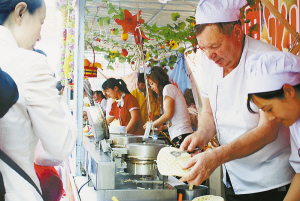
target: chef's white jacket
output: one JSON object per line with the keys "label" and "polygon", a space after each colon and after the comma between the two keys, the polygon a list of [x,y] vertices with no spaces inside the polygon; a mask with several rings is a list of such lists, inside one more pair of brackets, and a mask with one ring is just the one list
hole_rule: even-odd
{"label": "chef's white jacket", "polygon": [[295,171],[296,173],[300,173],[300,117],[291,127],[290,125],[290,130],[291,134],[290,138],[291,142],[291,155],[289,160],[291,165]]}
{"label": "chef's white jacket", "polygon": [[[248,57],[255,53],[265,51],[277,51],[275,47],[263,42],[251,38],[246,35],[244,47],[238,66],[225,77],[223,79],[223,68],[219,67],[212,61],[208,60],[205,53],[203,57],[201,85],[201,92],[203,96],[209,98],[217,133],[218,139],[221,145],[224,145],[231,142],[256,127],[259,121],[259,113],[255,114],[250,113],[247,108],[247,95],[245,73],[245,63]],[[290,154],[290,150],[289,131],[287,127],[282,127],[276,140],[255,153],[247,157],[231,161],[222,165],[224,174],[223,181],[226,185],[226,169],[228,173],[234,190],[236,194],[250,194],[270,190],[290,183],[294,175],[294,172],[289,163],[288,158]]]}
{"label": "chef's white jacket", "polygon": [[[36,52],[19,48],[17,43],[9,29],[0,25],[0,66],[5,71],[13,78],[17,85],[19,93],[19,98],[17,102],[0,121],[0,148],[27,173],[40,189],[40,185],[34,169],[34,155],[38,139],[40,139],[44,148],[53,158],[60,159],[66,159],[71,153],[77,140],[77,130],[75,121],[70,113],[66,113],[61,106],[60,99],[58,92],[55,86],[56,82],[53,76],[53,72],[46,62],[46,57]],[[36,189],[0,159],[0,170],[3,175],[6,192],[5,201],[29,201],[42,200]]]}

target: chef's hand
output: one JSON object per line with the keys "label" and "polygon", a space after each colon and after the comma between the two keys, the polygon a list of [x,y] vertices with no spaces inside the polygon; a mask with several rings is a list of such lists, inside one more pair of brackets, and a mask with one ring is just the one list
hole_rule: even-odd
{"label": "chef's hand", "polygon": [[[204,135],[197,131],[187,136],[182,143],[180,147],[180,150],[184,151],[187,150],[188,152],[192,152],[197,146],[201,149],[204,148],[205,144],[203,137]],[[198,154],[201,151],[197,151]]]}
{"label": "chef's hand", "polygon": [[187,182],[190,184],[197,185],[197,186],[201,184],[204,181],[209,178],[209,177],[213,172],[220,165],[219,162],[221,160],[218,160],[214,151],[210,149],[210,151],[200,153],[194,156],[181,168],[186,169],[187,169],[193,166],[194,164],[194,166],[188,174],[184,176],[179,180],[182,182]]}

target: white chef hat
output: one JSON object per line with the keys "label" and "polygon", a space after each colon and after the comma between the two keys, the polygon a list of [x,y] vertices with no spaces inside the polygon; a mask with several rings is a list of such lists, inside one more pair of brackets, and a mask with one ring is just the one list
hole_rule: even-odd
{"label": "white chef hat", "polygon": [[231,22],[239,20],[240,14],[240,8],[247,4],[247,0],[201,0],[198,4],[195,17],[196,21],[196,24],[221,23],[219,22]]}
{"label": "white chef hat", "polygon": [[281,89],[284,84],[289,84],[294,86],[300,83],[300,58],[288,52],[274,51],[269,52],[264,52],[255,54],[251,56],[247,59],[246,66],[246,74],[247,92],[250,94],[255,93],[268,92],[277,90]]}

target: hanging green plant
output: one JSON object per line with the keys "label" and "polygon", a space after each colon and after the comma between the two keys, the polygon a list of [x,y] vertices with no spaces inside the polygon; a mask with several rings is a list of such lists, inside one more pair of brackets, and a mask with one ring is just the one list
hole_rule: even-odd
{"label": "hanging green plant", "polygon": [[[136,44],[143,46],[143,49],[147,51],[145,59],[148,60],[148,66],[152,67],[160,62],[159,66],[168,66],[173,67],[179,54],[190,54],[197,51],[197,39],[195,36],[194,28],[196,24],[194,16],[190,16],[185,19],[181,19],[181,14],[177,12],[169,14],[173,22],[174,22],[158,28],[157,24],[149,25],[151,24],[145,24],[142,18],[142,10],[135,14],[130,13],[129,11],[120,7],[116,8],[107,0],[101,1],[107,4],[107,13],[113,17],[100,17],[96,16],[99,26],[109,25],[112,23],[111,18],[120,26],[113,26],[110,31],[112,35],[117,36],[117,35],[125,41],[128,39],[128,33],[134,36]],[[136,47],[126,42],[126,46],[121,44],[117,41],[115,41],[111,38],[107,38],[103,35],[94,35],[95,41],[97,38],[101,38],[101,43],[105,43],[106,47],[96,46],[94,47],[95,51],[102,52],[106,54],[105,58],[109,61],[108,69],[112,68],[111,63],[118,59],[121,63],[126,62],[131,63],[132,54],[115,54],[112,58],[110,53],[112,48],[117,48],[121,50],[126,49],[126,52],[135,51]],[[246,12],[257,11],[257,5],[259,4],[259,0],[248,0],[248,4],[241,10],[241,21],[248,24],[251,20],[245,19],[245,12],[242,10],[249,6]],[[250,27],[248,35],[253,35],[258,29],[259,24],[255,24]],[[168,57],[172,55],[167,61],[164,57]],[[91,41],[93,40],[87,39],[87,40]]]}
{"label": "hanging green plant", "polygon": [[178,13],[172,13],[171,16],[173,21],[177,21],[178,18],[180,18],[180,14]]}
{"label": "hanging green plant", "polygon": [[103,26],[104,24],[109,25],[110,23],[111,18],[109,17],[99,17],[97,20],[97,21],[99,25],[99,26]]}

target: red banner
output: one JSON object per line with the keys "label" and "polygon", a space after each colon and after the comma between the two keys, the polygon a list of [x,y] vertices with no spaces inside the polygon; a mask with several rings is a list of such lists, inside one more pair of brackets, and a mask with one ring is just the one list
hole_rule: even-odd
{"label": "red banner", "polygon": [[[250,35],[254,38],[265,41],[275,46],[281,50],[287,49],[289,45],[293,43],[294,38],[284,27],[276,18],[276,17],[271,14],[268,8],[264,4],[261,8],[261,4],[256,4],[255,8],[247,7],[245,10],[245,19],[250,22],[243,25],[246,34]],[[299,34],[300,22],[300,7],[299,0],[274,0],[273,3],[274,6],[281,14],[292,26]],[[252,26],[256,24],[256,26]]]}

